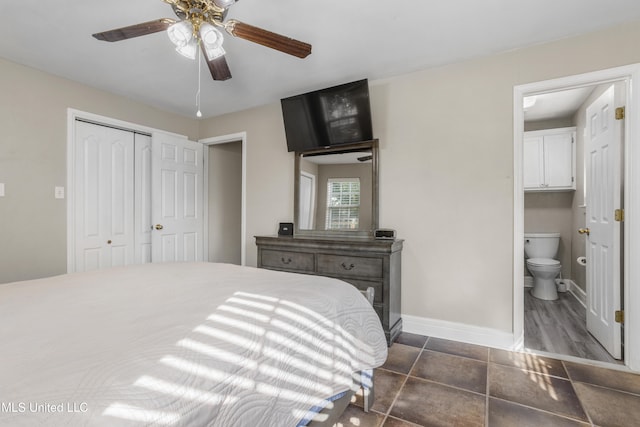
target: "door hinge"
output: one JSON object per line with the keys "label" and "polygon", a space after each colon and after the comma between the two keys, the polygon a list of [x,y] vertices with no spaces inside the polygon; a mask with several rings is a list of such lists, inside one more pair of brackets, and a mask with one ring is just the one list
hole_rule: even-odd
{"label": "door hinge", "polygon": [[619,222],[623,222],[624,220],[624,209],[616,209],[615,212],[615,221]]}
{"label": "door hinge", "polygon": [[625,107],[619,107],[615,109],[615,119],[618,120],[623,120],[625,117]]}
{"label": "door hinge", "polygon": [[622,310],[618,310],[616,311],[615,312],[615,322],[618,323],[624,323],[624,311]]}

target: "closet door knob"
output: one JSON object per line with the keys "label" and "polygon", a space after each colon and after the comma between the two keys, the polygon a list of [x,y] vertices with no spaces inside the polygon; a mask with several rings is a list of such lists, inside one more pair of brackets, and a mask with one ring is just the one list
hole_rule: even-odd
{"label": "closet door knob", "polygon": [[590,229],[588,228],[580,228],[578,231],[579,234],[586,234],[588,236],[590,233]]}
{"label": "closet door knob", "polygon": [[156,230],[161,230],[163,229],[163,225],[159,224],[156,224],[155,227]]}

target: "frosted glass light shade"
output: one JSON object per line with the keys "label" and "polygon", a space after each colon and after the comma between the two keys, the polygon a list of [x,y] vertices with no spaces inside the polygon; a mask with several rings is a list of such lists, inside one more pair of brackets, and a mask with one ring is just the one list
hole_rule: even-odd
{"label": "frosted glass light shade", "polygon": [[185,45],[180,47],[176,47],[176,51],[182,55],[190,59],[195,60],[197,52],[198,47],[198,43],[196,39],[194,37],[189,43]]}
{"label": "frosted glass light shade", "polygon": [[227,8],[237,1],[238,0],[213,0],[215,4],[219,7],[226,9]]}
{"label": "frosted glass light shade", "polygon": [[203,23],[200,27],[200,38],[202,42],[207,53],[207,56],[209,60],[222,56],[226,53],[222,46],[224,39],[223,34],[217,29],[212,25],[207,23]]}
{"label": "frosted glass light shade", "polygon": [[169,38],[176,47],[181,47],[187,44],[194,38],[193,31],[193,27],[189,21],[181,21],[172,25],[167,29],[167,33]]}
{"label": "frosted glass light shade", "polygon": [[182,55],[190,59],[195,59],[197,51],[197,39],[194,37],[192,24],[188,21],[181,21],[172,25],[167,29],[167,33],[171,41],[176,47],[176,51]]}

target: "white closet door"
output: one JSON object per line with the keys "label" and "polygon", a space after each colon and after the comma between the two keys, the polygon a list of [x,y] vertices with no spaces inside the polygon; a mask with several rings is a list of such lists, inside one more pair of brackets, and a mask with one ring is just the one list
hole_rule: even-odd
{"label": "white closet door", "polygon": [[75,172],[75,238],[76,243],[75,260],[75,271],[86,271],[134,263],[134,189],[131,184],[134,178],[134,134],[127,131],[76,121]]}
{"label": "white closet door", "polygon": [[152,259],[152,218],[151,214],[152,208],[151,200],[152,196],[151,174],[152,156],[152,144],[151,136],[147,135],[135,134],[135,228],[136,232],[135,237],[135,264],[151,263]]}
{"label": "white closet door", "polygon": [[152,145],[152,215],[154,227],[152,241],[152,262],[203,261],[203,174],[204,165],[202,144],[194,142],[165,133],[154,133]]}

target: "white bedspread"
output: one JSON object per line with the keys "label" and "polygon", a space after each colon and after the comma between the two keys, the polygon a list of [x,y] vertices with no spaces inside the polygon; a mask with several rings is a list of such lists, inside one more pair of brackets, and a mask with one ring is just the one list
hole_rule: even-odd
{"label": "white bedspread", "polygon": [[352,372],[379,366],[386,360],[387,346],[377,315],[356,288],[338,280],[222,264],[202,263],[151,264],[0,285],[0,425],[93,426],[181,425],[190,426],[295,426],[310,407],[350,387]]}

